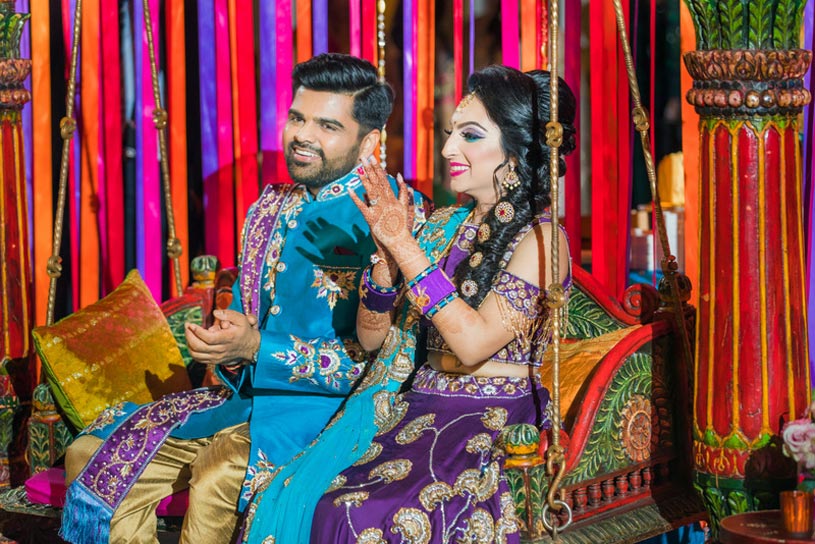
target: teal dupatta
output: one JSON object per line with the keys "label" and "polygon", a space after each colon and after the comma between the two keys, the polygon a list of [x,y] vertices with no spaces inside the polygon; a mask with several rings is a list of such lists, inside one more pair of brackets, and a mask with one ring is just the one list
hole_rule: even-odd
{"label": "teal dupatta", "polygon": [[[419,316],[406,300],[399,308],[395,322],[391,327],[376,360],[372,364],[358,388],[348,398],[343,408],[316,439],[302,452],[279,470],[269,467],[267,484],[259,490],[248,507],[243,541],[253,543],[279,543],[292,544],[309,542],[312,520],[317,503],[341,471],[352,465],[366,453],[379,429],[388,425],[396,392],[414,369],[414,357],[419,326]],[[417,241],[431,262],[437,262],[448,250],[460,226],[472,209],[472,205],[441,209],[434,213],[418,234]]]}

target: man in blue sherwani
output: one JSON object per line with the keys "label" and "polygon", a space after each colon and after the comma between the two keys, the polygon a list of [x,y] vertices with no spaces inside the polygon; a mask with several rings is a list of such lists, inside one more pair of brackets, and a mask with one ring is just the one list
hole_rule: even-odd
{"label": "man in blue sherwani", "polygon": [[[189,506],[182,530],[182,543],[226,543],[232,541],[242,508],[253,492],[310,442],[328,422],[363,371],[369,356],[356,344],[355,325],[360,277],[375,250],[367,225],[347,193],[363,191],[355,170],[361,159],[373,155],[393,103],[392,88],[379,81],[371,63],[346,55],[324,54],[296,66],[293,73],[293,99],[283,133],[286,164],[294,184],[268,186],[247,215],[243,235],[240,276],[233,289],[233,303],[228,310],[215,312],[216,324],[208,330],[188,323],[186,335],[190,352],[197,361],[215,365],[226,387],[169,396],[150,405],[112,408],[70,446],[66,458],[67,480],[71,483],[63,519],[63,537],[72,542],[157,542],[155,507],[163,497],[189,486]],[[422,221],[421,205],[416,205],[418,223]]]}

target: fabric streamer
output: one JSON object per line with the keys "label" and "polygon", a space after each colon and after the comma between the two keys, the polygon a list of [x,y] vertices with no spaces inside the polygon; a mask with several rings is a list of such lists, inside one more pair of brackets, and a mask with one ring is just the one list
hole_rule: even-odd
{"label": "fabric streamer", "polygon": [[[699,219],[698,215],[699,205],[699,170],[700,139],[699,117],[692,105],[682,98],[681,105],[682,138],[685,202],[685,254],[684,263],[681,264],[692,285],[699,285]],[[697,48],[695,30],[690,12],[684,2],[680,2],[680,51],[682,55]],[[680,62],[680,97],[685,97],[692,84],[692,80],[684,63]],[[698,306],[699,289],[694,289],[690,303]]]}
{"label": "fabric streamer", "polygon": [[102,226],[98,198],[105,195],[102,189],[104,181],[99,163],[100,155],[100,50],[99,46],[100,26],[100,4],[98,0],[85,0],[82,4],[82,22],[86,31],[81,34],[81,52],[82,56],[80,80],[82,98],[79,125],[82,135],[80,194],[80,254],[81,264],[79,280],[79,307],[85,307],[99,299],[100,258],[99,249],[102,244],[100,237]]}
{"label": "fabric streamer", "polygon": [[416,182],[415,188],[432,199],[433,185],[433,120],[432,113],[434,105],[434,63],[435,55],[433,6],[431,0],[415,0],[417,15],[416,36],[418,40],[416,47],[417,54],[416,61],[416,86],[414,92],[417,96],[416,105]]}
{"label": "fabric streamer", "polygon": [[375,66],[377,66],[377,23],[376,0],[361,0],[362,4],[362,47],[361,52],[362,58],[369,61]]}
{"label": "fabric streamer", "polygon": [[208,220],[216,219],[212,235],[217,237],[217,250],[215,254],[222,263],[235,263],[235,235],[234,228],[223,228],[224,225],[235,226],[235,220],[235,181],[233,173],[234,155],[232,108],[231,54],[230,35],[236,31],[230,28],[231,23],[228,10],[229,0],[214,0],[215,28],[215,52],[216,110],[218,166],[216,175],[217,213]]}
{"label": "fabric streamer", "polygon": [[32,74],[31,80],[32,92],[32,128],[34,143],[32,153],[33,215],[38,221],[30,223],[34,238],[33,252],[34,270],[34,293],[35,297],[34,324],[45,324],[50,279],[44,266],[39,263],[45,263],[51,255],[53,235],[53,212],[52,131],[51,92],[50,9],[48,0],[32,0],[30,14]]}
{"label": "fabric streamer", "polygon": [[594,178],[592,185],[592,273],[613,295],[622,296],[626,285],[627,275],[631,178],[630,130],[628,121],[630,117],[627,81],[620,45],[617,40],[615,15],[612,6],[604,0],[591,0],[589,7],[591,41],[590,46],[590,67],[595,87],[614,91],[607,93],[593,93],[591,97],[591,112],[592,170]]}
{"label": "fabric streamer", "polygon": [[[162,213],[157,141],[158,136],[152,118],[156,106],[153,95],[151,69],[145,22],[145,13],[140,2],[136,2],[133,7],[136,50],[136,73],[141,76],[136,89],[137,102],[136,115],[137,161],[136,179],[137,195],[137,263],[145,282],[156,300],[162,300],[162,263],[164,242],[161,229]],[[150,15],[158,13],[158,0],[149,0]],[[154,20],[149,20],[154,38],[158,36],[157,27]],[[142,198],[139,203],[139,192]]]}
{"label": "fabric streamer", "polygon": [[297,0],[296,5],[296,23],[297,27],[296,44],[297,62],[302,62],[312,57],[313,38],[312,31],[312,11],[311,0]]}
{"label": "fabric streamer", "polygon": [[[276,134],[277,141],[281,142],[281,137],[288,115],[288,109],[292,100],[292,85],[291,74],[294,65],[293,54],[291,0],[277,0],[276,5],[276,37],[277,41],[276,52],[277,85],[276,90],[277,119]],[[289,177],[282,152],[277,157],[277,181],[283,180],[288,181]],[[278,144],[278,149],[282,149],[281,143]]]}
{"label": "fabric streamer", "polygon": [[[803,143],[802,147],[803,155],[803,170],[802,175],[804,206],[804,230],[806,238],[806,269],[805,286],[808,316],[815,316],[815,234],[813,230],[813,217],[815,217],[815,191],[813,180],[813,161],[815,157],[815,113],[811,103],[804,108]],[[815,4],[808,2],[804,9],[804,40],[803,47],[811,50],[815,42]],[[815,319],[810,317],[808,321],[808,336],[810,346],[815,345]],[[811,90],[812,78],[812,69],[811,64],[804,77],[804,87]],[[815,377],[815,361],[813,361],[813,350],[809,349],[810,381]]]}
{"label": "fabric streamer", "polygon": [[462,97],[463,91],[463,16],[463,0],[454,0],[453,11],[453,50],[454,72],[455,83],[454,90],[454,97],[455,105],[459,103]]}
{"label": "fabric streamer", "polygon": [[[183,252],[179,262],[182,285],[188,285],[190,280],[189,275],[190,247],[188,229],[188,185],[186,123],[186,84],[185,9],[183,2],[170,2],[166,4],[167,25],[167,78],[168,94],[167,107],[169,118],[168,137],[170,178],[175,229],[177,238],[180,242]],[[175,289],[175,282],[170,282],[171,290]]]}
{"label": "fabric streamer", "polygon": [[217,120],[215,108],[216,101],[215,62],[215,21],[214,0],[199,0],[198,5],[198,62],[199,66],[200,128],[201,147],[200,151],[202,174],[204,216],[209,219],[204,222],[205,244],[205,252],[211,255],[217,254],[217,246],[218,240],[214,233],[218,228],[217,220],[211,220],[217,217],[218,196],[217,191],[218,154],[217,141]]}
{"label": "fabric streamer", "polygon": [[254,9],[247,8],[236,11],[236,53],[234,57],[233,74],[235,74],[233,101],[235,124],[235,156],[238,176],[236,186],[236,233],[242,232],[243,222],[250,205],[257,200],[259,193],[259,178],[257,158],[258,149],[257,130],[257,119],[254,32]]}
{"label": "fabric streamer", "polygon": [[313,22],[313,56],[328,52],[328,0],[313,0],[312,4]]}
{"label": "fabric streamer", "polygon": [[535,0],[521,0],[520,11],[520,35],[521,43],[520,64],[521,70],[525,72],[536,68],[539,49],[536,49],[538,34],[539,21],[537,18],[537,6],[538,2]]}
{"label": "fabric streamer", "polygon": [[405,179],[415,183],[416,177],[416,135],[417,97],[416,88],[417,68],[416,64],[417,30],[417,21],[418,15],[416,3],[420,0],[404,0],[403,5],[403,54],[403,102],[404,174]]}
{"label": "fabric streamer", "polygon": [[502,47],[502,63],[513,68],[520,69],[519,30],[519,21],[518,0],[501,0],[501,7]]}
{"label": "fabric streamer", "polygon": [[[565,201],[564,220],[564,225],[569,237],[569,247],[571,255],[576,258],[580,255],[581,244],[581,147],[579,143],[574,151],[565,158],[567,169],[564,184]],[[581,31],[582,21],[581,4],[577,2],[568,2],[563,5],[565,19],[563,28],[564,40],[563,54],[564,62],[563,77],[575,96],[577,105],[581,104]],[[580,127],[581,108],[578,107],[575,114],[574,126]]]}
{"label": "fabric streamer", "polygon": [[[274,2],[260,2],[258,16],[259,36],[259,50],[264,52],[259,58],[259,102],[269,106],[260,108],[260,146],[262,153],[262,163],[261,180],[263,185],[276,181],[276,166],[281,149],[281,137],[277,130],[277,108],[271,105],[275,104],[277,83],[276,61],[277,55],[276,40],[275,6]],[[315,40],[317,35],[315,22]],[[315,17],[317,11],[315,6]]]}
{"label": "fabric streamer", "polygon": [[125,266],[124,252],[125,244],[123,215],[120,211],[124,201],[123,187],[122,136],[122,109],[119,18],[118,6],[114,3],[103,2],[101,6],[100,23],[105,32],[99,34],[101,41],[101,63],[100,70],[102,98],[101,103],[102,124],[100,141],[101,157],[104,162],[102,183],[100,185],[100,228],[103,238],[101,245],[101,296],[105,295],[114,289],[124,278]]}
{"label": "fabric streamer", "polygon": [[[79,189],[78,184],[79,174],[78,170],[79,166],[78,155],[81,143],[81,132],[76,130],[69,144],[69,150],[66,203],[63,212],[63,236],[68,242],[68,250],[67,255],[63,255],[63,277],[70,287],[71,299],[67,310],[72,311],[78,310],[79,292],[78,272],[79,266]],[[72,41],[72,31],[73,19],[76,13],[76,0],[62,0],[62,30],[64,49],[64,58],[65,80],[75,75],[69,73]],[[80,103],[81,87],[77,85],[74,109],[75,117],[81,114],[75,108]],[[77,60],[81,64],[81,54]]]}
{"label": "fabric streamer", "polygon": [[475,0],[470,0],[469,5],[469,74],[472,74],[475,70]]}
{"label": "fabric streamer", "polygon": [[349,32],[350,54],[357,57],[361,57],[361,17],[360,0],[349,0],[348,4],[349,8]]}

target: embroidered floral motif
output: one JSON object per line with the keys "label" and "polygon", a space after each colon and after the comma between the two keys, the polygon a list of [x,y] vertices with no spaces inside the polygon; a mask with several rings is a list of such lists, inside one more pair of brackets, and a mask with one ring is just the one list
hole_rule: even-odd
{"label": "embroidered floral motif", "polygon": [[419,494],[419,500],[423,507],[428,511],[432,511],[442,505],[456,494],[453,488],[447,483],[442,481],[438,481],[425,486]]}
{"label": "embroidered floral motif", "polygon": [[330,309],[334,309],[338,299],[347,300],[350,292],[354,291],[357,287],[356,277],[359,271],[355,269],[315,268],[314,273],[314,280],[311,287],[317,287],[317,298],[326,298]]}
{"label": "embroidered floral motif", "polygon": [[467,469],[460,473],[454,485],[454,490],[459,494],[467,493],[476,497],[479,502],[484,501],[493,495],[497,492],[500,479],[500,469],[497,462],[492,461],[488,466],[483,469]]}
{"label": "embroidered floral motif", "polygon": [[126,413],[122,408],[124,404],[123,402],[107,408],[100,413],[97,417],[85,430],[86,434],[103,428],[115,422],[120,417],[125,415]]}
{"label": "embroidered floral motif", "polygon": [[253,497],[258,490],[267,486],[268,484],[280,470],[272,463],[268,460],[266,453],[259,449],[257,456],[257,463],[249,466],[245,478],[243,485],[241,499],[249,501]]}
{"label": "embroidered floral motif", "polygon": [[505,426],[508,415],[506,408],[496,407],[488,407],[481,419],[482,423],[489,429],[498,431]]}
{"label": "embroidered floral motif", "polygon": [[326,490],[326,494],[337,490],[344,486],[347,480],[347,478],[341,474],[336,476],[330,485]]}
{"label": "embroidered floral motif", "polygon": [[486,433],[479,433],[468,440],[465,450],[472,454],[489,452],[492,448],[492,439],[490,435]]}
{"label": "embroidered floral motif", "polygon": [[403,445],[415,442],[425,430],[433,429],[433,425],[435,421],[435,414],[429,413],[418,417],[407,424],[396,436],[396,442]]}
{"label": "embroidered floral motif", "polygon": [[471,517],[465,521],[465,526],[462,541],[475,544],[489,544],[494,542],[495,532],[494,521],[489,512],[482,508],[478,508],[473,513]]}
{"label": "embroidered floral motif", "polygon": [[387,461],[377,466],[369,472],[368,479],[371,480],[379,479],[387,483],[401,480],[407,477],[412,467],[412,462],[407,459],[397,459],[395,460]]}
{"label": "embroidered floral motif", "polygon": [[398,396],[394,398],[394,394],[386,391],[380,391],[374,395],[374,408],[375,414],[374,421],[378,428],[377,436],[390,431],[402,420],[408,409],[408,404],[402,401]]}
{"label": "embroidered floral motif", "polygon": [[387,541],[383,539],[383,533],[381,529],[375,528],[367,528],[362,531],[357,539],[357,544],[386,544]]}
{"label": "embroidered floral motif", "polygon": [[394,525],[390,531],[396,534],[401,534],[403,541],[412,544],[425,544],[429,543],[432,535],[430,522],[426,513],[416,508],[402,508],[393,516]]}
{"label": "embroidered floral motif", "polygon": [[344,346],[334,341],[322,341],[315,339],[308,341],[303,340],[293,335],[289,335],[293,343],[292,349],[272,354],[274,358],[291,368],[292,374],[288,381],[293,382],[304,379],[316,384],[321,382],[336,390],[340,390],[344,386],[349,386],[361,375],[361,369],[357,364],[346,369],[342,368]]}
{"label": "embroidered floral motif", "polygon": [[376,442],[372,442],[370,446],[366,452],[352,465],[354,466],[358,466],[366,464],[373,461],[380,455],[383,449],[382,445]]}
{"label": "embroidered floral motif", "polygon": [[338,496],[333,502],[334,506],[347,505],[352,505],[358,508],[368,498],[369,494],[364,491],[357,491],[355,492],[348,493]]}

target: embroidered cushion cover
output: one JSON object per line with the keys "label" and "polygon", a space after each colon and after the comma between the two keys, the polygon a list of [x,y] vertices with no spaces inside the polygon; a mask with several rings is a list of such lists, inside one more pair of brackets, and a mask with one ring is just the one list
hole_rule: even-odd
{"label": "embroidered cushion cover", "polygon": [[78,429],[85,428],[106,407],[128,400],[138,404],[149,402],[168,393],[190,389],[190,383],[181,354],[165,317],[138,273],[134,269],[127,276],[123,283],[104,298],[50,326],[36,327],[33,332],[34,341],[55,399],[69,421]]}

